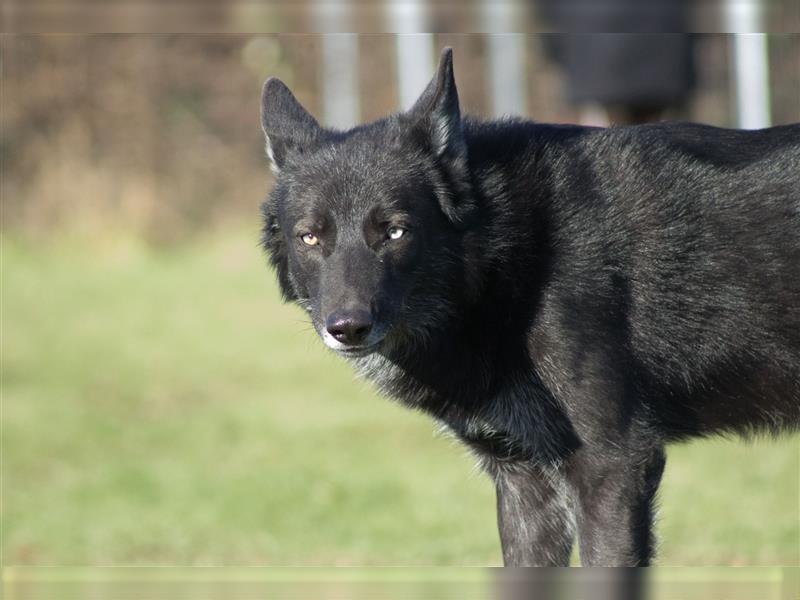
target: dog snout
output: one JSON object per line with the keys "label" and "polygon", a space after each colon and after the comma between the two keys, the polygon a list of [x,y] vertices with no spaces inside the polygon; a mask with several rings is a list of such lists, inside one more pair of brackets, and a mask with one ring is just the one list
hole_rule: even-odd
{"label": "dog snout", "polygon": [[326,328],[329,334],[342,344],[353,346],[360,344],[366,339],[373,327],[373,322],[371,313],[365,310],[356,309],[354,310],[347,310],[335,311],[328,316],[326,320]]}

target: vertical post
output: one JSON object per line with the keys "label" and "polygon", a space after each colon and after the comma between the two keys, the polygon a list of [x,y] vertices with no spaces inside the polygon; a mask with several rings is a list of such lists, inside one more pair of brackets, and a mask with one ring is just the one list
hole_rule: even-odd
{"label": "vertical post", "polygon": [[323,123],[328,126],[339,128],[348,128],[358,124],[360,116],[360,106],[358,88],[358,35],[353,33],[341,33],[353,30],[349,2],[342,0],[315,0],[312,5],[317,30],[323,32],[321,70],[323,105]]}
{"label": "vertical post", "polygon": [[771,126],[769,84],[769,64],[767,42],[767,34],[759,32],[762,27],[761,0],[727,0],[726,15],[729,30],[732,34],[732,48],[734,60],[734,72],[737,115],[737,126],[746,129],[757,129]]}
{"label": "vertical post", "polygon": [[517,33],[503,33],[515,30],[520,22],[520,15],[516,14],[520,3],[507,0],[482,0],[481,9],[483,20],[486,25],[488,48],[490,88],[489,92],[492,111],[495,117],[510,115],[520,116],[526,114],[525,37]]}
{"label": "vertical post", "polygon": [[434,48],[433,35],[429,33],[421,33],[428,29],[427,24],[426,3],[422,0],[389,0],[387,7],[388,30],[396,32],[396,50],[399,96],[400,105],[403,110],[410,108],[433,75],[434,67]]}

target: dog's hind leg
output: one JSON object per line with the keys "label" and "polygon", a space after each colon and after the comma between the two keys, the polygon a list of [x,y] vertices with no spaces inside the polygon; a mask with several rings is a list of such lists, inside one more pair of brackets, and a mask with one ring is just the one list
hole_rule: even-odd
{"label": "dog's hind leg", "polygon": [[569,566],[574,538],[574,522],[567,494],[567,486],[562,474],[554,468],[547,468],[519,462],[496,464],[492,470],[496,484],[497,496],[498,524],[505,566]]}
{"label": "dog's hind leg", "polygon": [[581,563],[585,566],[649,566],[654,554],[653,516],[655,497],[665,465],[665,454],[662,447],[658,446],[623,457],[612,457],[584,446],[570,458],[567,477],[576,497],[576,514],[580,544]]}

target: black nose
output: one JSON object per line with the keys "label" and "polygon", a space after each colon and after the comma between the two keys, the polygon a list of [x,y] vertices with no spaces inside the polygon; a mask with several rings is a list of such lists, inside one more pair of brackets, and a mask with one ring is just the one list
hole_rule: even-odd
{"label": "black nose", "polygon": [[368,311],[356,309],[357,310],[347,310],[335,311],[328,316],[326,320],[326,329],[335,339],[343,344],[350,345],[357,345],[365,340],[372,328],[372,316]]}

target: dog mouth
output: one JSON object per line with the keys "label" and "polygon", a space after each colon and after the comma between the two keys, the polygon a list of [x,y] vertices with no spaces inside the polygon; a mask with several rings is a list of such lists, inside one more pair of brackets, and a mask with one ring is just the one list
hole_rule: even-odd
{"label": "dog mouth", "polygon": [[384,341],[386,335],[377,335],[369,336],[362,344],[354,345],[345,344],[337,340],[325,330],[321,330],[320,336],[327,347],[343,357],[357,358],[366,356],[375,352],[380,348]]}
{"label": "dog mouth", "polygon": [[365,357],[377,351],[381,345],[381,341],[370,345],[346,347],[334,350],[342,356],[356,358]]}

